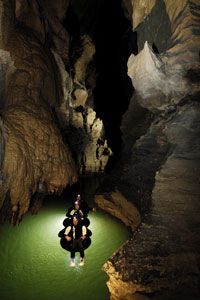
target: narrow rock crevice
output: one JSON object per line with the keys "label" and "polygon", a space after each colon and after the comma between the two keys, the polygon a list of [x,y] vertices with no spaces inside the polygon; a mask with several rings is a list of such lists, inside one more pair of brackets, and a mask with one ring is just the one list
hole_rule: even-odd
{"label": "narrow rock crevice", "polygon": [[114,155],[110,161],[110,165],[107,170],[112,168],[113,164],[117,161],[117,157],[121,149],[122,144],[120,126],[123,113],[126,111],[133,91],[130,80],[127,76],[127,67],[126,65],[128,57],[135,46],[135,37],[131,29],[131,23],[124,15],[121,1],[117,0],[117,1],[112,0],[110,1],[105,1],[98,13],[96,28],[94,35],[94,42],[96,47],[95,62],[97,70],[97,83],[94,92],[94,106],[98,116],[103,120],[105,127],[105,133]]}

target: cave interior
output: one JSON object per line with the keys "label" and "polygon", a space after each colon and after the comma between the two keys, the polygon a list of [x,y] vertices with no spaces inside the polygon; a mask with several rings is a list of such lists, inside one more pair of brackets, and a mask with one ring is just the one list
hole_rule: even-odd
{"label": "cave interior", "polygon": [[[200,162],[200,87],[199,83],[200,75],[200,5],[198,0],[149,0],[145,1],[133,0],[32,0],[0,0],[0,221],[20,226],[27,213],[38,214],[43,202],[56,195],[55,199],[80,193],[94,201],[96,206],[121,220],[132,231],[132,237],[110,257],[103,269],[109,275],[108,286],[112,300],[149,300],[174,300],[199,299],[200,265],[200,188],[199,184]],[[89,178],[93,178],[95,184],[91,186]]]}

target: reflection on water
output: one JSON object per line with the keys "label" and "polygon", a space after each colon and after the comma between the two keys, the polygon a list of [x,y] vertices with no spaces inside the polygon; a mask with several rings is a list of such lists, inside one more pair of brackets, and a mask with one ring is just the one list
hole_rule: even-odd
{"label": "reflection on water", "polygon": [[[64,205],[50,204],[47,203],[37,216],[26,216],[21,224],[17,227],[12,227],[6,224],[0,227],[0,241],[1,245],[0,252],[0,300],[21,300],[25,299],[32,300],[53,300],[57,299],[62,300],[89,300],[104,300],[109,299],[109,293],[106,286],[107,276],[101,269],[103,264],[114,251],[128,238],[130,233],[123,224],[105,213],[98,211],[89,215],[90,223],[89,227],[92,232],[92,244],[85,252],[85,267],[69,268],[70,253],[65,251],[60,245],[59,231],[63,228],[62,224],[65,217],[66,208]],[[79,263],[79,253],[76,253],[76,258]]]}

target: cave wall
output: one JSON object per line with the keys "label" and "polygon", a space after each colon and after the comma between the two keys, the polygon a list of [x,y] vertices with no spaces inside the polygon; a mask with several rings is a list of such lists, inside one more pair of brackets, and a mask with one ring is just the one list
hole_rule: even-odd
{"label": "cave wall", "polygon": [[[128,72],[135,90],[128,109],[123,118],[121,128],[124,145],[121,160],[112,174],[110,181],[113,186],[112,192],[96,198],[99,205],[119,218],[134,230],[139,226],[133,237],[118,250],[103,267],[110,276],[108,283],[112,299],[184,299],[182,295],[193,300],[198,299],[199,267],[199,168],[199,129],[199,1],[192,1],[152,0],[147,1],[123,0],[125,15],[132,20],[133,30],[137,37],[138,55],[132,54],[128,61]],[[95,1],[95,6],[90,10],[91,1],[71,1],[71,7],[82,24],[77,44],[73,46],[70,35],[63,25],[66,11],[70,4],[69,1],[34,1],[18,0],[14,1],[0,0],[0,93],[1,99],[0,138],[1,142],[0,203],[2,216],[8,215],[12,223],[18,223],[23,215],[31,208],[36,212],[39,205],[38,198],[32,198],[33,195],[57,192],[76,181],[78,172],[96,172],[103,171],[111,152],[104,137],[103,122],[97,117],[93,107],[93,89],[95,85],[95,73],[93,62],[95,47],[90,35],[94,23],[86,22],[87,17],[90,21],[103,0]],[[142,225],[138,212],[134,205],[139,209],[143,216]]]}
{"label": "cave wall", "polygon": [[97,117],[93,107],[93,100],[92,91],[95,85],[95,70],[92,64],[95,47],[90,37],[86,34],[81,34],[75,49],[71,43],[72,38],[63,24],[69,4],[69,0],[51,1],[34,1],[18,0],[14,1],[1,0],[0,5],[0,93],[1,99],[0,103],[1,115],[1,160],[0,213],[2,221],[7,217],[14,224],[18,223],[27,211],[37,212],[41,204],[42,199],[46,194],[59,192],[76,181],[79,173],[94,173],[103,171],[112,152],[104,138],[103,122]]}
{"label": "cave wall", "polygon": [[[103,172],[110,156],[112,155],[112,151],[108,145],[105,137],[103,121],[97,116],[94,107],[94,98],[93,93],[96,83],[96,72],[94,64],[94,56],[96,51],[91,32],[92,22],[94,22],[94,14],[98,6],[100,7],[102,0],[96,3],[94,7],[91,2],[77,1],[68,1],[69,11],[64,10],[64,4],[57,4],[62,22],[56,22],[54,14],[55,8],[48,15],[48,19],[52,21],[53,39],[52,51],[61,75],[62,95],[60,105],[57,106],[55,110],[61,126],[63,134],[70,147],[78,169],[81,174],[90,174]],[[44,10],[48,12],[49,8],[44,0]],[[72,28],[74,23],[76,23],[76,28]]]}
{"label": "cave wall", "polygon": [[132,10],[128,11],[132,18],[133,29],[137,34],[139,54],[131,55],[128,61],[128,73],[132,81],[135,90],[127,111],[123,117],[121,128],[123,136],[124,146],[121,160],[110,180],[114,189],[118,188],[129,201],[136,204],[142,214],[142,223],[131,239],[108,260],[104,267],[109,276],[108,286],[111,293],[111,299],[198,299],[199,295],[200,261],[199,234],[200,224],[199,220],[200,206],[199,202],[200,196],[199,176],[200,166],[199,144],[200,140],[199,71],[199,1],[132,1]]}
{"label": "cave wall", "polygon": [[[2,95],[1,104],[1,140],[4,147],[1,147],[1,155],[2,177],[0,189],[1,201],[1,218],[3,221],[6,216],[14,224],[18,223],[26,212],[34,206],[34,202],[31,203],[31,197],[38,193],[48,194],[60,191],[77,180],[77,170],[69,148],[64,142],[56,124],[52,109],[60,104],[60,80],[57,66],[54,58],[49,48],[46,33],[46,25],[44,19],[40,18],[37,3],[33,2],[23,6],[23,15],[18,14],[20,22],[15,18],[15,1],[0,1],[1,23],[0,46],[1,55],[0,59],[1,65],[1,97]],[[21,9],[17,5],[16,8]]]}
{"label": "cave wall", "polygon": [[56,52],[54,53],[62,78],[63,97],[60,106],[55,109],[58,116],[65,135],[72,150],[80,173],[85,174],[91,174],[101,172],[103,172],[110,156],[112,155],[112,151],[108,145],[105,137],[103,121],[97,117],[94,108],[93,90],[96,82],[96,76],[93,61],[93,56],[95,52],[95,47],[90,37],[86,33],[80,37],[79,53],[74,63],[72,75],[68,72],[67,72],[62,60]]}

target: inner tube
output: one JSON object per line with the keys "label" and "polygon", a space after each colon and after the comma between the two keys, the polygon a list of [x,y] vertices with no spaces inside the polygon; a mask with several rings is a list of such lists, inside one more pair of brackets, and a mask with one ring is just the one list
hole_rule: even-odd
{"label": "inner tube", "polygon": [[[64,234],[65,232],[65,228],[61,230],[58,235],[61,238],[60,243],[61,247],[66,250],[70,252],[71,250],[71,245],[72,245],[71,241],[67,241]],[[92,233],[90,229],[87,229],[87,231],[86,238],[83,240],[82,245],[83,243],[83,248],[84,250],[88,248],[91,244],[91,240],[90,236],[92,236]],[[79,252],[79,250],[77,249],[75,249],[75,252]]]}
{"label": "inner tube", "polygon": [[[90,220],[88,218],[84,218],[80,220],[80,224],[83,225],[85,225],[87,228],[90,224]],[[72,223],[72,218],[65,218],[63,222],[63,226],[66,227],[71,225]]]}

